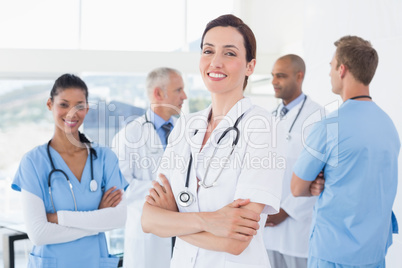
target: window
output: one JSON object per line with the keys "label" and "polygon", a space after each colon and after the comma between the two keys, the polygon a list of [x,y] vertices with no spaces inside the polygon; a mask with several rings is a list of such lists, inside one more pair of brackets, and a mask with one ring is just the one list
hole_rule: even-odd
{"label": "window", "polygon": [[[0,194],[0,220],[2,223],[6,222],[20,230],[23,221],[22,217],[20,197],[19,193],[11,189],[11,183],[19,164],[20,160],[25,153],[36,146],[44,143],[52,137],[54,127],[51,117],[46,107],[46,103],[53,81],[45,80],[0,80],[0,87],[2,90],[0,93]],[[27,254],[33,245],[27,240],[22,240],[15,243],[16,263],[16,267],[26,267],[27,263]],[[2,234],[14,232],[6,229],[0,229]],[[2,258],[0,258],[0,266],[2,262]]]}
{"label": "window", "polygon": [[0,1],[0,48],[71,49],[106,50],[133,51],[167,51],[188,50],[188,45],[198,47],[198,40],[207,22],[219,15],[233,12],[233,0],[214,1],[210,0],[199,1],[177,0],[162,0],[142,1],[120,0],[113,1],[103,0],[60,0],[56,1],[46,0],[31,1],[27,0]]}

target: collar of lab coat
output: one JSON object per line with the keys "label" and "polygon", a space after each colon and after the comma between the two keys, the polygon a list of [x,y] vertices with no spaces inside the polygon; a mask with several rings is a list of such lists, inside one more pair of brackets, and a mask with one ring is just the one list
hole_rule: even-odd
{"label": "collar of lab coat", "polygon": [[173,127],[175,122],[174,123],[173,117],[170,117],[168,121],[166,121],[161,117],[153,111],[150,108],[149,110],[148,108],[147,113],[148,120],[154,124],[156,130],[159,130],[162,126],[163,125],[169,122],[170,123],[171,123]]}
{"label": "collar of lab coat", "polygon": [[[215,147],[217,141],[221,135],[228,127],[232,127],[235,123],[238,118],[244,113],[248,111],[253,105],[250,99],[245,97],[238,101],[229,111],[219,123],[212,133],[205,145],[204,148],[208,148],[211,144],[212,141]],[[191,152],[192,154],[199,153],[201,148],[207,127],[208,123],[208,117],[212,108],[212,104],[206,109],[204,110],[196,116],[200,116],[194,122],[190,128],[191,129],[190,140],[191,141],[190,146]],[[196,134],[194,136],[195,130],[198,130]]]}
{"label": "collar of lab coat", "polygon": [[[303,96],[303,98],[297,104],[293,106],[283,118],[284,119],[290,118],[296,116],[296,115],[301,107],[302,103],[303,105],[304,98],[306,95],[302,93],[303,94],[299,96]],[[279,120],[280,116],[280,112],[279,112],[284,106],[282,102],[276,109],[272,111],[272,115],[273,113],[278,120]],[[306,102],[310,101],[309,100],[309,98],[307,96]]]}

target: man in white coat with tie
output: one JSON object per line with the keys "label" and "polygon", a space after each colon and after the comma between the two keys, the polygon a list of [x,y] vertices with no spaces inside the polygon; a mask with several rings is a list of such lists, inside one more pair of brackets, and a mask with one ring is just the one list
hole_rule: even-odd
{"label": "man in white coat with tie", "polygon": [[146,81],[146,87],[151,106],[144,115],[129,123],[115,136],[112,144],[119,159],[119,165],[122,172],[129,185],[126,191],[127,199],[127,218],[125,230],[123,266],[127,268],[162,268],[169,267],[172,250],[172,238],[161,238],[152,234],[147,234],[142,231],[141,222],[141,217],[143,205],[152,185],[151,181],[156,179],[156,172],[162,159],[163,152],[167,144],[167,138],[176,120],[173,116],[180,113],[183,102],[187,97],[184,91],[184,83],[181,75],[177,70],[163,67],[155,69],[148,74]]}
{"label": "man in white coat with tie", "polygon": [[275,97],[283,100],[273,112],[273,114],[276,118],[276,137],[278,149],[285,153],[286,159],[286,169],[284,173],[282,192],[281,208],[279,213],[274,215],[269,215],[264,232],[264,241],[272,268],[300,268],[307,267],[308,246],[310,229],[313,209],[316,199],[315,197],[296,198],[291,194],[290,187],[290,183],[292,175],[292,168],[303,148],[303,140],[308,136],[309,126],[315,121],[320,120],[323,112],[322,107],[302,92],[302,85],[305,74],[305,64],[302,58],[293,54],[289,54],[279,58],[275,63],[272,70],[272,82],[275,92]]}

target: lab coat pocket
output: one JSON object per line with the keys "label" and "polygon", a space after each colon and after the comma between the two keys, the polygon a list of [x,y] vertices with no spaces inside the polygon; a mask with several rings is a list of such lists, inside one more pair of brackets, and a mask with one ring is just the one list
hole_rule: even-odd
{"label": "lab coat pocket", "polygon": [[46,258],[38,256],[36,256],[31,253],[30,253],[29,257],[29,261],[28,268],[34,268],[38,267],[49,268],[56,268],[57,266],[57,260],[54,258]]}
{"label": "lab coat pocket", "polygon": [[268,268],[264,265],[260,264],[256,265],[245,263],[238,263],[230,261],[225,261],[225,268]]}
{"label": "lab coat pocket", "polygon": [[109,255],[109,257],[105,257],[101,258],[100,259],[99,267],[104,268],[116,268],[118,265],[119,259],[120,258]]}

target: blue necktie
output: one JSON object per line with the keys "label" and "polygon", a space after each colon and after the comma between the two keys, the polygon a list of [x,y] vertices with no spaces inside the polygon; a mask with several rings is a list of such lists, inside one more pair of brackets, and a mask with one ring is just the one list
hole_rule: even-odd
{"label": "blue necktie", "polygon": [[281,119],[286,115],[289,110],[285,107],[283,107],[280,112],[280,117]]}
{"label": "blue necktie", "polygon": [[165,142],[167,146],[168,143],[168,137],[171,132],[173,125],[169,122],[167,123],[166,123],[160,127],[163,129],[165,133]]}

